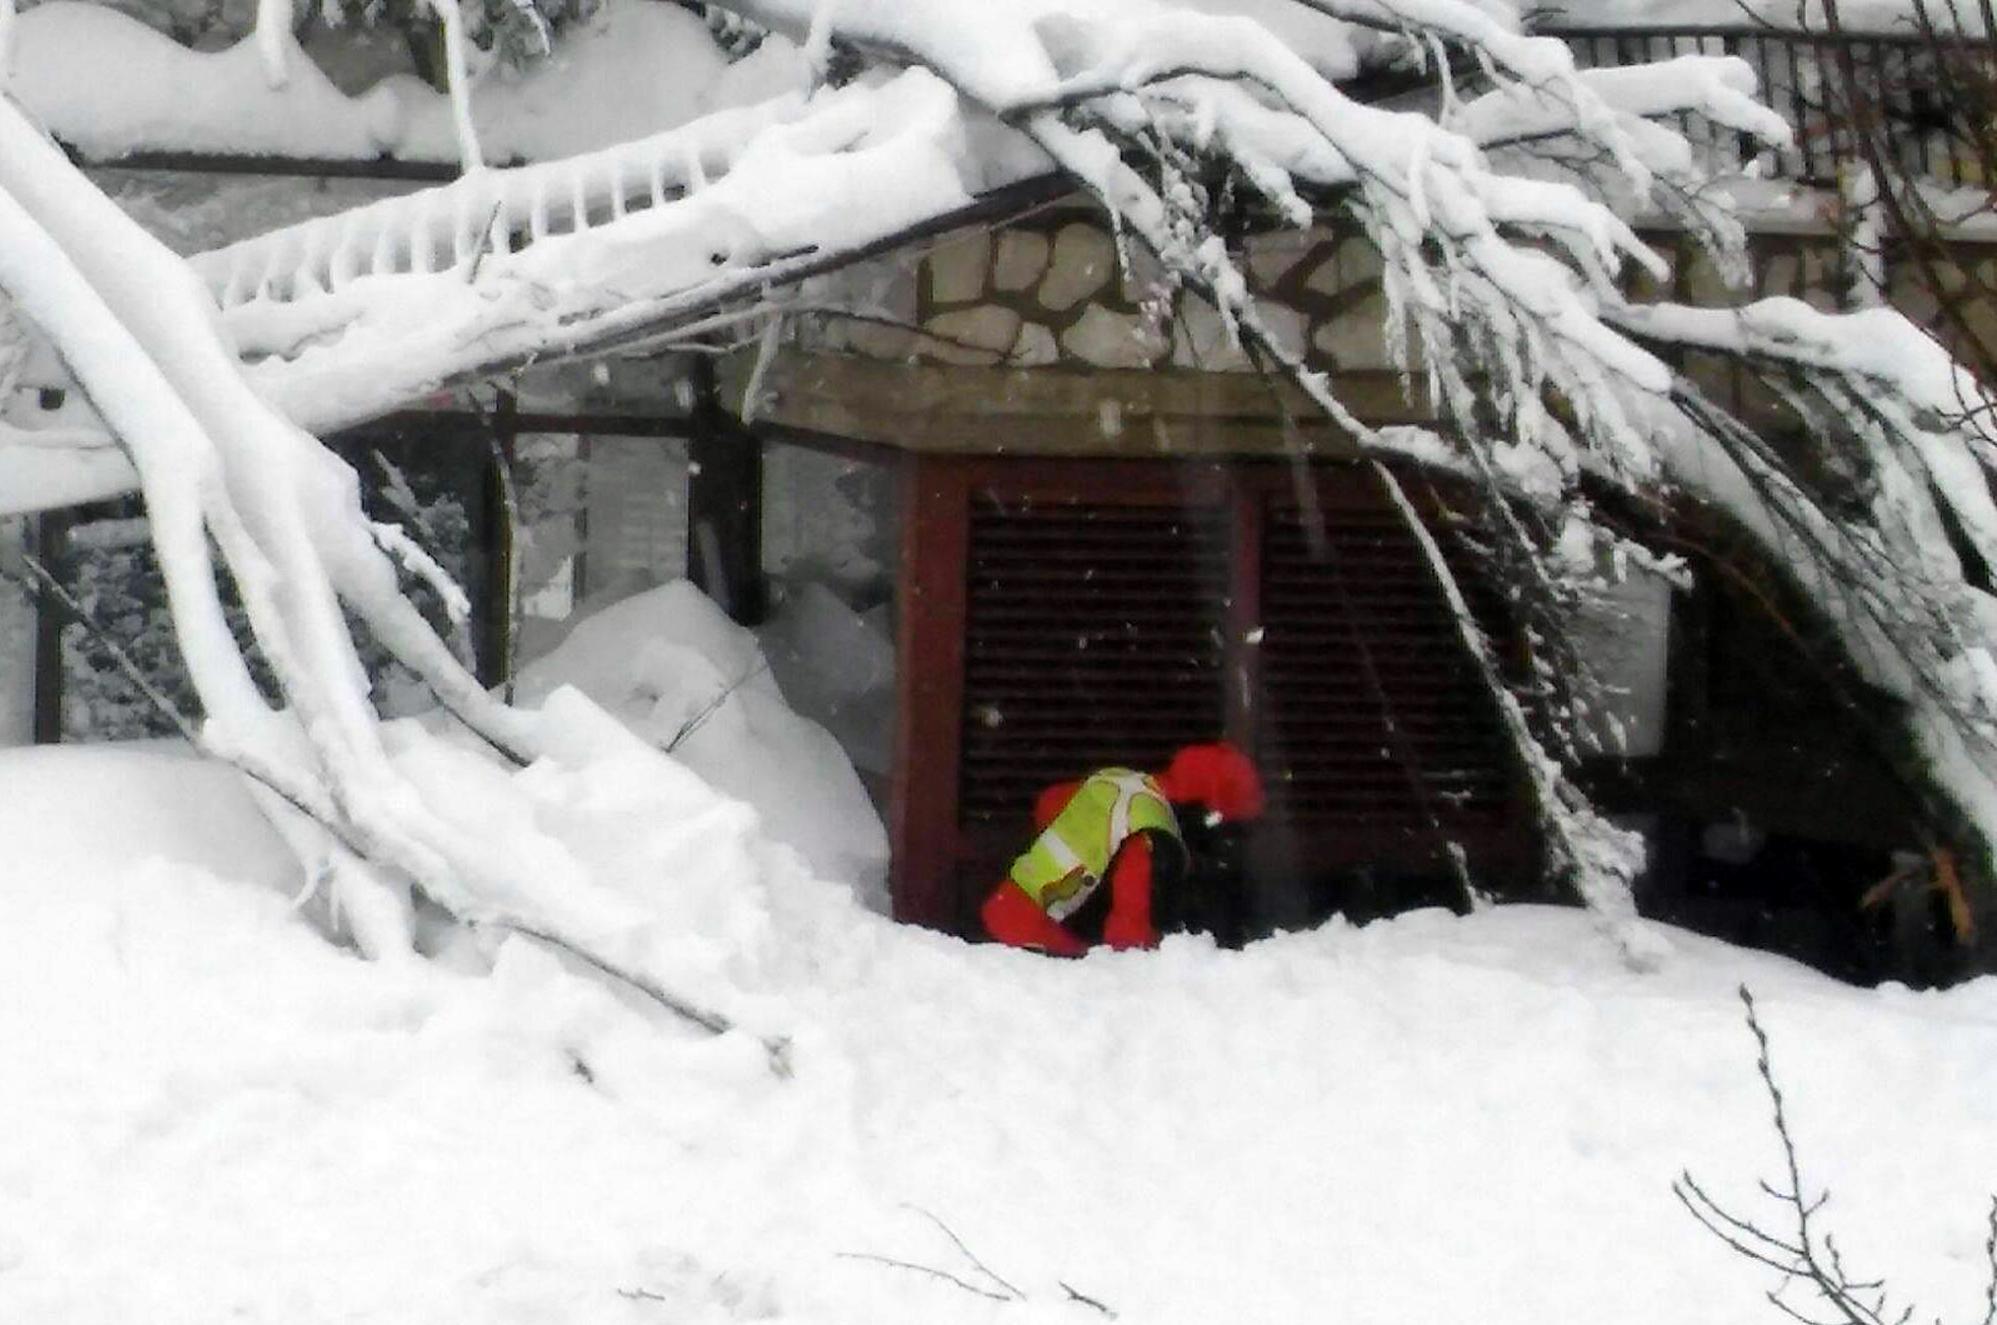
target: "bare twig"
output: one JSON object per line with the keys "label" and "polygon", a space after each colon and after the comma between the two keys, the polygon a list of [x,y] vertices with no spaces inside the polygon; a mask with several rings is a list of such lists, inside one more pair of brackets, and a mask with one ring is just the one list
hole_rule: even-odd
{"label": "bare twig", "polygon": [[929,1210],[911,1204],[903,1206],[925,1217],[945,1235],[973,1267],[1005,1292],[1017,1299],[1025,1296],[1017,1287],[994,1272],[978,1257],[972,1252],[948,1224]]}
{"label": "bare twig", "polygon": [[[611,962],[557,935],[514,919],[500,919],[490,922],[495,928],[521,935],[565,953],[601,974],[613,978],[639,992],[670,1013],[718,1036],[741,1029],[730,1018],[694,1003],[671,991],[645,974]],[[771,1071],[780,1078],[789,1078],[793,1071],[788,1037],[758,1036]]]}
{"label": "bare twig", "polygon": [[[1687,1170],[1672,1185],[1673,1193],[1696,1220],[1737,1255],[1779,1273],[1782,1282],[1767,1294],[1770,1303],[1792,1319],[1812,1325],[1889,1325],[1889,1300],[1885,1278],[1857,1279],[1849,1272],[1834,1232],[1822,1227],[1818,1218],[1829,1202],[1828,1190],[1807,1198],[1785,1098],[1773,1071],[1769,1039],[1749,988],[1738,988],[1748,1026],[1756,1041],[1756,1067],[1771,1105],[1773,1122],[1783,1158],[1786,1184],[1759,1183],[1762,1191],[1786,1210],[1794,1235],[1777,1236],[1750,1219],[1730,1212],[1710,1196]],[[1997,1197],[1993,1199],[1987,1219],[1986,1259],[1990,1267],[1982,1325],[1997,1323]],[[1809,1284],[1814,1293],[1813,1305],[1833,1313],[1828,1319],[1807,1314],[1783,1295],[1797,1282]],[[1890,1319],[1891,1325],[1905,1325],[1915,1314],[1911,1303]]]}
{"label": "bare twig", "polygon": [[[838,1252],[838,1258],[869,1262],[936,1278],[974,1295],[997,1302],[1012,1303],[1031,1301],[1029,1295],[988,1266],[944,1220],[929,1210],[911,1203],[904,1203],[902,1208],[922,1216],[947,1238],[956,1251],[989,1286],[977,1283],[968,1277],[934,1266],[866,1252]],[[1118,1313],[1098,1299],[1075,1289],[1063,1280],[1057,1280],[1066,1301],[1089,1307],[1108,1318],[1115,1319]]]}
{"label": "bare twig", "polygon": [[930,1276],[948,1282],[965,1291],[994,1301],[1007,1302],[1020,1300],[1018,1294],[1004,1294],[977,1286],[945,1270],[870,1253],[837,1252],[837,1258],[869,1262]]}
{"label": "bare twig", "polygon": [[662,748],[668,753],[676,752],[686,740],[698,731],[735,693],[769,667],[766,659],[760,661],[724,687],[698,710],[685,719]]}
{"label": "bare twig", "polygon": [[1092,1308],[1109,1318],[1113,1319],[1117,1318],[1117,1313],[1096,1298],[1078,1291],[1065,1281],[1056,1281],[1066,1294],[1066,1299]]}

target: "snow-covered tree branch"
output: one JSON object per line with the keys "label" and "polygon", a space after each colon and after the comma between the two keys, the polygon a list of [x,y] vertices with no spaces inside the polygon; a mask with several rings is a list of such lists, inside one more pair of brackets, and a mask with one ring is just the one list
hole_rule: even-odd
{"label": "snow-covered tree branch", "polygon": [[[1740,270],[1741,229],[1700,187],[1700,161],[1668,120],[1688,113],[1773,146],[1789,136],[1740,60],[1710,55],[1615,71],[1579,71],[1566,47],[1460,0],[1298,0],[1298,7],[1424,62],[1436,85],[1426,110],[1366,105],[1257,22],[1139,0],[730,0],[714,7],[817,47],[855,51],[868,67],[840,86],[803,89],[586,156],[513,170],[475,169],[456,183],[250,240],[181,264],[141,236],[11,109],[0,115],[0,286],[54,347],[132,462],[153,514],[184,643],[220,746],[239,741],[298,766],[366,845],[367,863],[339,856],[391,918],[409,886],[468,919],[504,915],[599,954],[622,943],[611,908],[487,857],[391,760],[359,691],[339,604],[350,606],[489,743],[520,759],[547,749],[545,724],[488,700],[393,589],[393,569],[360,514],[351,478],[304,433],[361,421],[432,387],[531,362],[688,338],[754,317],[768,291],[968,215],[996,190],[1058,172],[1161,263],[1160,307],[1191,290],[1374,457],[1426,463],[1447,454],[1482,483],[1488,537],[1536,634],[1557,635],[1567,580],[1554,545],[1585,512],[1584,482],[1640,499],[1680,490],[1741,525],[1823,610],[1868,679],[1903,704],[1943,832],[1987,862],[1997,819],[1988,743],[1997,712],[1996,601],[1969,568],[1997,556],[1988,394],[1908,322],[1883,312],[1842,318],[1772,301],[1725,312],[1629,301],[1624,276],[1666,270],[1616,207],[1636,200],[1670,213],[1731,272]],[[1327,214],[1363,231],[1382,255],[1386,341],[1442,411],[1435,432],[1373,429],[1271,326],[1224,235],[1223,213],[1246,198],[1260,225],[1306,227]],[[1860,496],[1835,502],[1670,365],[1684,349],[1721,354],[1779,385]],[[1584,897],[1615,911],[1628,862],[1580,841],[1594,831],[1543,754],[1568,747],[1556,729],[1516,735]],[[282,715],[256,694],[216,617],[210,538],[248,600],[258,639],[284,686]],[[83,429],[61,437],[0,434],[0,477],[66,451],[101,466],[104,436]]]}

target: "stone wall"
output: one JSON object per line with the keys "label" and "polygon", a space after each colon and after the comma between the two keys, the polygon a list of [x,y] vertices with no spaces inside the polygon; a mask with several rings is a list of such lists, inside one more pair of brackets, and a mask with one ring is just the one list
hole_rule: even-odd
{"label": "stone wall", "polygon": [[[948,236],[924,252],[887,259],[842,279],[844,295],[877,312],[880,322],[839,322],[822,330],[815,348],[855,352],[877,359],[977,366],[1125,369],[1162,368],[1244,373],[1250,366],[1205,300],[1187,295],[1170,311],[1148,305],[1156,298],[1156,263],[1133,242],[1126,264],[1119,261],[1114,239],[1092,215],[1059,211],[1001,230],[971,229]],[[1290,347],[1306,347],[1312,365],[1331,372],[1377,374],[1395,367],[1381,332],[1385,310],[1377,252],[1360,234],[1327,228],[1250,237],[1243,262],[1275,335]],[[1765,234],[1754,238],[1753,283],[1746,291],[1727,288],[1708,261],[1674,234],[1648,237],[1674,260],[1673,297],[1706,306],[1776,295],[1796,296],[1825,309],[1835,308],[1848,278],[1831,235]],[[1904,266],[1889,268],[1892,302],[1923,325],[1941,326],[1936,300]],[[1967,248],[1986,285],[1997,284],[1997,244]],[[1997,337],[1997,306],[1969,310],[1971,322]]]}
{"label": "stone wall", "polygon": [[[1825,233],[1759,234],[1751,238],[1750,281],[1744,289],[1725,285],[1711,263],[1678,234],[1646,237],[1671,259],[1673,270],[1671,297],[1703,307],[1730,306],[1761,298],[1792,297],[1828,312],[1846,306],[1855,275],[1842,260],[1835,238]],[[1702,388],[1758,424],[1782,426],[1794,423],[1765,388],[1747,381],[1735,366],[1713,356],[1690,355],[1683,367]],[[1889,257],[1886,263],[1887,302],[1948,345],[1958,335],[1914,266]],[[1981,290],[1997,289],[1997,242],[1956,244],[1959,261],[1976,274]],[[1964,300],[1959,313],[1982,344],[1997,344],[1997,301],[1986,298]],[[1948,295],[1960,295],[1966,283],[1962,267],[1942,266],[1937,272]],[[1643,282],[1637,292],[1640,297],[1655,293]]]}
{"label": "stone wall", "polygon": [[[1114,237],[1093,218],[1070,213],[1053,215],[1000,231],[975,229],[951,235],[917,258],[879,263],[846,287],[880,315],[881,322],[842,322],[826,329],[820,348],[857,352],[875,358],[976,366],[1124,369],[1167,368],[1243,373],[1251,367],[1205,299],[1188,294],[1169,310],[1156,307],[1158,265],[1139,244],[1130,245],[1127,264],[1119,261]],[[1382,305],[1377,254],[1363,238],[1328,230],[1252,237],[1245,256],[1252,290],[1267,297],[1266,312],[1273,333],[1291,348],[1306,346],[1315,365],[1333,371],[1380,371],[1391,366],[1381,339]]]}

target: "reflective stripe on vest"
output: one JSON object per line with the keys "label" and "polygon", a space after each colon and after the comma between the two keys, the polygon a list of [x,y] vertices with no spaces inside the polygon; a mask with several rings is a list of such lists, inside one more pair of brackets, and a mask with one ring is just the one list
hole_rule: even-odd
{"label": "reflective stripe on vest", "polygon": [[1178,840],[1181,836],[1169,803],[1153,777],[1126,769],[1105,769],[1090,775],[1031,846],[1013,862],[1009,877],[1053,919],[1060,922],[1082,905],[1101,884],[1118,847],[1135,831],[1157,831]]}

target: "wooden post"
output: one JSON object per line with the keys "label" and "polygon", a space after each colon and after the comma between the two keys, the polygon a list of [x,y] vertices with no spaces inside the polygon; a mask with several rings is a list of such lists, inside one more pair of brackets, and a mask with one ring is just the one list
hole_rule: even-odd
{"label": "wooden post", "polygon": [[1225,638],[1222,661],[1225,692],[1223,702],[1225,738],[1252,756],[1257,756],[1261,718],[1262,563],[1263,497],[1237,474],[1231,474],[1228,486],[1229,516],[1229,571],[1224,628]]}
{"label": "wooden post", "polygon": [[760,440],[721,407],[712,362],[700,356],[691,367],[695,396],[690,429],[687,515],[689,579],[716,601],[735,622],[755,625],[765,616],[766,598],[761,566],[762,452]]}
{"label": "wooden post", "polygon": [[[50,595],[43,593],[36,596],[36,630],[34,672],[33,740],[37,744],[54,744],[62,741],[62,717],[63,665],[61,635],[68,614]],[[68,512],[44,512],[33,519],[30,528],[31,553],[54,575],[61,576],[70,519]]]}
{"label": "wooden post", "polygon": [[517,401],[511,392],[500,392],[487,434],[488,450],[482,470],[481,500],[484,537],[478,541],[483,553],[481,609],[483,628],[477,631],[476,659],[480,683],[489,688],[506,684],[510,702],[517,641],[515,541],[515,466],[518,429]]}
{"label": "wooden post", "polygon": [[960,895],[958,810],[968,542],[968,486],[961,466],[945,459],[904,455],[901,462],[902,539],[898,572],[897,707],[891,813],[891,895],[895,919],[955,932],[970,923],[971,900]]}

